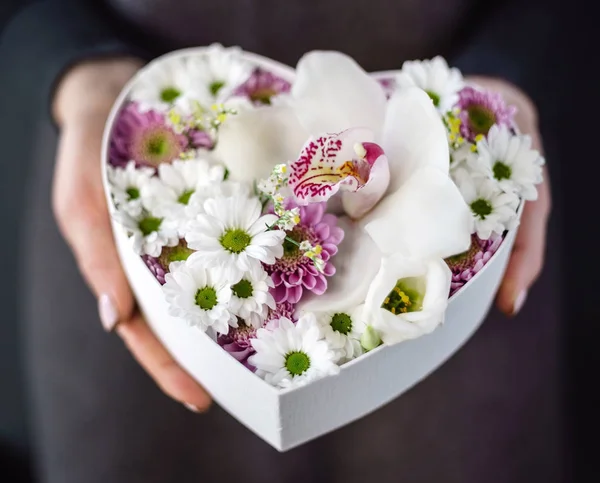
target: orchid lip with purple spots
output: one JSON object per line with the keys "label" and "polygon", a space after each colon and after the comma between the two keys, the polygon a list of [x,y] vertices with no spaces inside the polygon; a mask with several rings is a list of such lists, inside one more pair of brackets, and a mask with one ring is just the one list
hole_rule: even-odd
{"label": "orchid lip with purple spots", "polygon": [[[338,244],[343,240],[344,232],[337,224],[337,216],[325,212],[327,203],[314,203],[307,206],[300,206],[300,223],[286,234],[298,244],[304,241],[308,241],[314,246],[318,244],[323,248],[321,255],[325,264],[322,273],[317,270],[312,261],[305,257],[297,245],[288,240],[284,240],[284,253],[282,258],[278,259],[274,265],[265,265],[265,269],[271,276],[275,286],[272,290],[276,303],[288,302],[295,304],[300,300],[305,290],[321,295],[327,290],[327,278],[335,274],[335,268],[331,260],[338,250]],[[285,209],[291,209],[298,205],[288,198],[285,203]]]}

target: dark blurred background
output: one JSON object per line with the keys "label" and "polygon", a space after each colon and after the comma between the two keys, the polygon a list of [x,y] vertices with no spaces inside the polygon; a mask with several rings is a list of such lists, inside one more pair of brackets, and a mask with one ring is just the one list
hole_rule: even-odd
{"label": "dark blurred background", "polygon": [[[528,94],[538,103],[548,163],[551,167],[554,206],[549,256],[562,258],[561,273],[555,278],[562,298],[562,347],[567,363],[563,373],[555,376],[564,378],[564,410],[562,415],[566,438],[564,459],[568,470],[564,481],[600,482],[600,466],[597,461],[600,398],[596,389],[598,378],[600,309],[598,305],[600,285],[600,266],[597,245],[600,240],[600,219],[598,197],[600,190],[600,108],[599,53],[597,5],[583,0],[571,0],[561,4],[560,16],[542,57],[524,59],[539,66],[538,74],[533,68],[524,82]],[[2,272],[0,279],[1,314],[0,327],[0,481],[15,482],[28,481],[28,465],[31,456],[23,368],[19,347],[18,288],[14,280],[19,268],[19,258],[28,255],[20,251],[19,231],[33,141],[14,149],[12,133],[27,129],[28,116],[37,115],[28,107],[22,108],[6,101],[16,93],[6,89],[3,80],[7,67],[0,57],[0,139],[9,154],[0,156],[0,256]],[[0,33],[17,9],[30,2],[14,0],[0,0]],[[537,28],[533,24],[531,34],[534,42]],[[48,163],[52,162],[53,153],[48,153]]]}

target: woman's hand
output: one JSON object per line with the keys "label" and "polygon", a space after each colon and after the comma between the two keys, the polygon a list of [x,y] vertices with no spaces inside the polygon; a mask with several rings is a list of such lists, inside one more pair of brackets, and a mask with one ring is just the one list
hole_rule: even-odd
{"label": "woman's hand", "polygon": [[[544,166],[544,182],[538,186],[538,200],[526,202],[512,254],[497,297],[497,307],[508,315],[516,315],[524,304],[528,291],[540,274],[544,263],[547,223],[551,208],[551,197],[548,170]],[[500,92],[503,96],[507,103],[517,107],[516,122],[522,133],[529,135],[532,139],[533,147],[543,153],[542,141],[538,128],[537,112],[531,100],[521,91],[512,85],[497,79],[475,77],[468,79],[485,88]]]}
{"label": "woman's hand", "polygon": [[101,176],[101,147],[103,131],[110,109],[123,86],[142,65],[137,59],[113,59],[82,63],[72,68],[60,82],[53,102],[53,114],[60,127],[60,135],[53,189],[53,207],[60,230],[73,251],[81,273],[98,299],[100,318],[106,331],[115,328],[135,357],[166,394],[183,403],[190,409],[200,411],[209,408],[210,397],[174,360],[153,334],[135,307],[135,301],[119,260],[113,237]]}

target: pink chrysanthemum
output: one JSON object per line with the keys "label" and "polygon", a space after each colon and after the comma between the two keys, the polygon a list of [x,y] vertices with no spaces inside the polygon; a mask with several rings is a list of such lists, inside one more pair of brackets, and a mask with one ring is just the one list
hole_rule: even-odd
{"label": "pink chrysanthemum", "polygon": [[190,146],[194,148],[212,149],[214,146],[214,141],[212,137],[206,132],[198,129],[192,129],[194,130],[189,130],[186,134],[188,138]]}
{"label": "pink chrysanthemum", "polygon": [[254,366],[248,363],[248,358],[256,352],[252,346],[251,341],[256,335],[256,329],[248,325],[242,320],[238,318],[238,327],[236,328],[230,327],[227,335],[220,335],[217,339],[218,344],[233,357],[244,365],[244,366],[253,371],[255,370]]}
{"label": "pink chrysanthemum", "polygon": [[503,241],[503,236],[494,234],[487,240],[481,240],[476,234],[472,234],[471,247],[464,253],[445,259],[452,272],[452,278],[450,295],[454,294],[479,272],[491,258]]}
{"label": "pink chrysanthemum", "polygon": [[188,140],[186,136],[174,132],[168,125],[165,118],[161,113],[154,111],[140,112],[136,103],[129,103],[120,113],[116,121],[111,137],[109,155],[110,163],[114,166],[125,166],[130,160],[134,160],[137,164],[155,167],[162,163],[168,163],[178,158],[181,153],[188,148]]}
{"label": "pink chrysanthemum", "polygon": [[[253,371],[256,369],[247,360],[255,351],[251,344],[251,340],[256,337],[256,329],[248,325],[240,319],[238,319],[238,327],[234,328],[230,327],[228,334],[218,336],[217,343],[237,360],[241,362],[249,369]],[[285,317],[295,322],[293,315],[296,307],[290,303],[285,302],[276,305],[275,309],[270,309],[267,317],[263,325],[270,330],[276,329],[280,318]]]}
{"label": "pink chrysanthemum", "polygon": [[291,85],[288,81],[269,72],[259,68],[257,68],[246,82],[237,88],[233,94],[246,97],[255,104],[260,105],[270,105],[272,97],[284,93],[290,92]]}
{"label": "pink chrysanthemum", "polygon": [[396,80],[393,78],[381,78],[379,79],[378,80],[379,84],[381,85],[383,89],[387,99],[390,99],[396,90],[397,84]]}
{"label": "pink chrysanthemum", "polygon": [[164,286],[166,273],[169,273],[169,267],[172,262],[184,262],[193,252],[193,250],[187,247],[185,240],[180,240],[179,244],[173,247],[164,246],[159,257],[153,257],[145,255],[141,257],[151,272],[160,283]]}
{"label": "pink chrysanthemum", "polygon": [[[337,216],[325,213],[326,202],[300,206],[300,223],[287,233],[287,237],[299,244],[304,241],[308,241],[312,246],[321,245],[322,249],[321,256],[325,264],[323,272],[319,272],[312,261],[307,258],[295,243],[285,239],[283,244],[284,252],[283,257],[277,260],[274,265],[265,265],[265,269],[271,276],[275,286],[272,290],[276,303],[289,302],[295,305],[301,298],[305,289],[319,295],[323,294],[327,288],[327,278],[335,273],[335,268],[330,260],[338,251],[337,245],[343,240],[344,234],[343,230],[337,226]],[[286,210],[299,206],[288,198],[285,204]]]}
{"label": "pink chrysanthemum", "polygon": [[461,120],[461,135],[469,141],[474,142],[477,135],[486,135],[494,124],[503,125],[509,127],[513,127],[513,118],[517,109],[513,106],[507,106],[501,95],[495,92],[478,90],[472,87],[465,87],[459,93],[459,99],[458,106],[460,110],[459,116]]}

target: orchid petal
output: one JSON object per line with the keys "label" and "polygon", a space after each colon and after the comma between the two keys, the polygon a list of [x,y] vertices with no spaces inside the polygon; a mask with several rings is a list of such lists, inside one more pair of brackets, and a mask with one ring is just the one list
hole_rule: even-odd
{"label": "orchid petal", "polygon": [[354,192],[364,189],[371,181],[371,174],[377,160],[377,177],[373,179],[374,189],[370,189],[368,199],[371,205],[365,208],[370,209],[384,193],[387,186],[386,179],[387,162],[381,148],[377,145],[371,142],[373,135],[371,131],[361,128],[352,128],[337,134],[329,134],[310,139],[304,146],[298,159],[290,164],[289,185],[300,204],[305,204],[326,201],[339,191],[347,191]]}
{"label": "orchid petal", "polygon": [[353,222],[348,217],[340,218],[338,223],[344,230],[345,234],[344,239],[340,245],[338,254],[331,260],[336,268],[336,276],[329,279],[329,285],[327,291],[321,296],[306,296],[299,304],[297,310],[302,310],[308,312],[315,312],[337,310],[347,310],[358,305],[364,301],[369,287],[379,268],[381,260],[380,252],[367,234],[358,224]]}
{"label": "orchid petal", "polygon": [[[443,259],[436,259],[425,262],[413,259],[407,258],[400,254],[395,254],[382,260],[381,268],[372,283],[366,298],[365,309],[364,313],[369,317],[368,323],[378,330],[384,343],[389,345],[416,338],[433,331],[437,326],[443,322],[445,310],[447,306],[451,280],[451,272]],[[417,310],[395,314],[381,307],[399,282],[406,280],[408,284],[411,279],[416,280],[425,287],[421,305]]]}
{"label": "orchid petal", "polygon": [[447,174],[449,170],[449,151],[446,130],[429,96],[419,88],[405,88],[397,91],[389,101],[383,131],[382,144],[390,163],[391,181],[389,191],[393,192],[409,179],[414,172],[423,167],[428,166],[437,168]]}
{"label": "orchid petal", "polygon": [[317,51],[304,55],[297,65],[295,81],[291,91],[300,121],[311,134],[339,132],[354,127],[360,126],[369,128],[377,134],[381,133],[385,113],[386,97],[378,82],[370,76],[350,57],[342,53]]}
{"label": "orchid petal", "polygon": [[268,106],[242,112],[234,116],[230,116],[219,129],[219,137],[217,145],[214,150],[214,154],[217,159],[224,163],[229,171],[232,180],[248,182],[268,177],[274,165],[296,158],[298,152],[308,136],[306,132],[300,125],[291,107],[285,106]]}
{"label": "orchid petal", "polygon": [[419,259],[444,258],[463,252],[470,247],[472,228],[472,215],[459,190],[451,179],[438,169],[427,167],[418,171],[398,190],[385,198],[363,221],[366,229],[383,254],[402,253],[406,256]]}
{"label": "orchid petal", "polygon": [[352,219],[359,219],[371,210],[379,201],[385,193],[388,187],[390,180],[390,174],[387,157],[381,154],[373,164],[369,176],[369,180],[362,189],[355,192],[346,192],[342,194],[342,203],[345,211]]}

